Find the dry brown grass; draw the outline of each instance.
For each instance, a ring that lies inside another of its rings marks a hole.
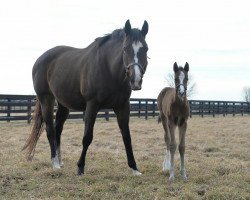
[[[85,175],[81,177],[76,176],[76,165],[81,152],[81,144],[83,129],[82,121],[66,121],[62,137],[62,153],[65,166],[62,170],[53,171],[51,167],[49,146],[44,132],[38,142],[33,162],[27,162],[24,153],[20,151],[29,133],[31,127],[24,122],[0,122],[0,199],[114,199],[250,199],[250,158],[249,154],[250,146],[250,116],[213,117],[195,117],[189,120],[186,141],[186,165],[189,181],[185,183],[179,174],[179,155],[175,160],[177,174],[175,182],[171,184],[167,181],[169,174],[163,174],[161,170],[165,146],[163,138],[163,129],[161,124],[157,124],[155,119],[145,120],[131,117],[130,124],[134,152],[138,167],[143,174],[139,177],[133,177],[127,164],[124,145],[115,119],[109,121],[97,120],[94,131],[94,138],[87,155]]]

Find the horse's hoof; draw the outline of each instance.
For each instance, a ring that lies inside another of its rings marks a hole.
[[[77,174],[79,176],[83,176],[84,174],[83,170],[78,169]]]
[[[65,164],[61,161],[62,162],[59,162],[60,167],[63,167],[64,165]]]
[[[174,182],[175,178],[174,176],[170,176],[169,179],[170,183]]]
[[[57,156],[53,158],[52,159],[52,165],[53,169],[60,169],[61,167],[60,166],[58,157]]]
[[[132,169],[132,172],[134,176],[141,176],[143,174],[137,170]]]

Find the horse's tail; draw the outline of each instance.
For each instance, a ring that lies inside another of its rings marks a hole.
[[[35,109],[32,115],[33,126],[32,129],[31,133],[26,142],[26,143],[22,149],[23,150],[27,149],[27,159],[30,160],[34,157],[35,149],[37,142],[43,130],[44,121],[42,116],[41,105],[38,99],[36,101]]]

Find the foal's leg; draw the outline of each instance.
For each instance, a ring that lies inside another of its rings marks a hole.
[[[181,168],[180,172],[182,176],[185,179],[183,180],[187,180],[186,172],[184,162],[185,146],[185,135],[187,127],[187,122],[185,121],[179,128],[179,138],[180,142],[179,146],[179,150],[181,162]]]
[[[63,163],[61,157],[61,135],[63,128],[63,126],[67,118],[69,113],[69,109],[65,107],[58,103],[58,108],[56,114],[55,126],[56,136],[57,147],[56,151],[59,159],[59,162],[60,166],[63,166]]]
[[[175,179],[174,161],[174,155],[176,150],[176,146],[175,133],[176,125],[173,123],[175,122],[169,121],[170,138],[170,175],[169,180],[172,181]]]
[[[84,134],[82,142],[83,147],[82,151],[81,156],[77,164],[78,166],[78,175],[80,175],[84,174],[85,160],[86,155],[88,148],[88,147],[91,143],[93,138],[93,129],[96,118],[97,113],[98,111],[98,107],[94,102],[90,101],[86,103],[87,104],[85,112],[85,127]]]
[[[134,175],[140,175],[142,174],[138,171],[134,157],[133,152],[131,141],[131,139],[129,127],[129,119],[130,107],[129,102],[125,102],[127,103],[122,108],[118,108],[114,109],[115,112],[117,116],[117,120],[122,136],[126,151],[128,163],[129,167],[132,168],[132,171]]]
[[[38,98],[41,104],[42,115],[45,123],[46,125],[47,138],[48,138],[51,150],[52,167],[55,169],[60,168],[59,160],[58,155],[56,151],[57,147],[56,140],[56,133],[53,124],[54,103],[54,98],[53,96],[48,94],[49,95],[42,96],[38,96]]]
[[[170,132],[168,123],[168,119],[164,116],[161,116],[163,126],[165,133],[164,132],[164,137],[167,148],[163,163],[163,172],[168,171],[166,170],[170,170]]]

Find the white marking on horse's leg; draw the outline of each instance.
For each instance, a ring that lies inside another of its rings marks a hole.
[[[184,159],[184,155],[182,155],[180,159],[181,159],[181,164],[180,173],[184,180],[187,180],[186,169],[185,168]]]
[[[169,179],[170,181],[174,181],[175,177],[174,163],[171,158],[170,165],[170,175]],[[172,156],[171,155],[171,157],[172,157]]]
[[[139,176],[143,174],[137,170],[132,169],[132,172],[134,176]]]
[[[59,164],[62,168],[63,164],[61,156],[61,150],[59,146],[56,151],[56,152],[58,156],[59,162]]]
[[[170,169],[170,151],[168,150],[166,150],[166,152],[163,163],[163,172],[164,172]]]
[[[187,178],[187,177],[185,168],[182,168],[180,172],[181,174],[181,175],[186,182]]]
[[[57,155],[53,158],[52,159],[52,165],[53,169],[60,169],[61,168],[60,165],[58,155],[56,154]]]

